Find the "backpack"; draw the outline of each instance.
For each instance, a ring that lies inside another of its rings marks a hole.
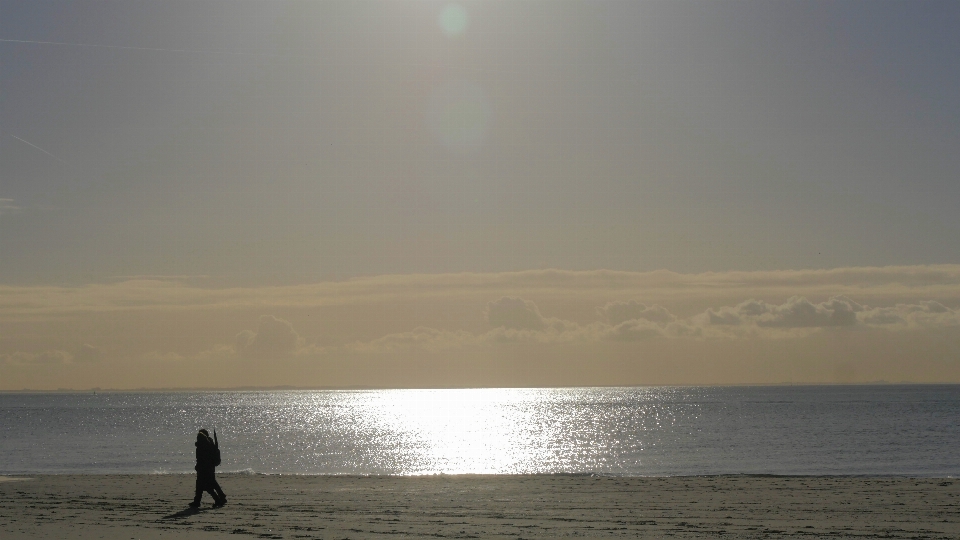
[[[214,444],[210,454],[214,467],[221,465],[221,455],[218,442],[216,438],[216,433],[214,430]]]

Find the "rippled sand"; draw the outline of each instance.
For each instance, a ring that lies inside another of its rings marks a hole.
[[[819,477],[748,477],[744,476],[641,478],[562,476],[489,476],[359,477],[220,475],[220,481],[230,500],[224,508],[213,508],[208,495],[199,511],[190,509],[194,477],[168,475],[84,476],[38,476],[29,480],[0,482],[0,537],[7,539],[30,538],[87,538],[124,539],[189,538],[379,538],[414,537],[453,538],[658,537],[698,538],[703,537],[767,538],[772,537],[960,538],[960,480],[942,479]]]

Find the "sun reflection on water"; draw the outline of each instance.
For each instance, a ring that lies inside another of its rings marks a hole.
[[[363,415],[385,432],[399,434],[411,453],[401,474],[469,473],[480,474],[497,474],[528,472],[538,468],[537,464],[552,460],[541,442],[555,437],[549,430],[533,429],[538,423],[535,409],[524,405],[533,401],[530,394],[538,390],[518,389],[468,390],[408,390],[381,392],[368,396],[369,400],[362,405]]]
[[[667,450],[674,459],[685,451],[673,440],[685,436],[677,423],[696,421],[698,405],[688,402],[690,391],[676,404],[671,389],[546,388],[526,389],[375,390],[303,392],[251,396],[252,402],[236,411],[237,420],[259,418],[249,428],[249,448],[241,452],[255,459],[251,463],[253,470],[269,472],[299,471],[332,474],[490,474],[589,473],[618,474],[657,464]]]
[[[6,474],[192,472],[194,435],[199,427],[217,428],[224,454],[221,471],[275,474],[318,474],[403,475],[471,473],[546,473],[650,475],[747,473],[756,474],[956,474],[955,443],[960,437],[955,420],[960,400],[956,388],[888,387],[732,388],[576,388],[443,390],[350,390],[310,391],[0,395],[0,471]],[[47,444],[52,436],[61,444]]]

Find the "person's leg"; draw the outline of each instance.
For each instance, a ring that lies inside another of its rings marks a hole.
[[[218,500],[219,498],[221,502],[226,502],[226,497],[215,477],[212,480],[211,487],[216,491]]]
[[[194,501],[189,506],[196,507],[200,507],[203,490],[203,487],[201,475],[198,472],[195,489],[195,494]]]
[[[221,488],[216,480],[215,475],[210,476],[208,486],[211,490],[211,494],[215,501],[215,506],[220,506],[224,505],[227,501],[226,497]]]

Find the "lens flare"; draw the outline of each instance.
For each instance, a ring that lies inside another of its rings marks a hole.
[[[438,20],[439,25],[443,33],[448,37],[456,37],[462,34],[466,29],[469,22],[467,11],[459,4],[452,3],[446,5],[441,11]]]

